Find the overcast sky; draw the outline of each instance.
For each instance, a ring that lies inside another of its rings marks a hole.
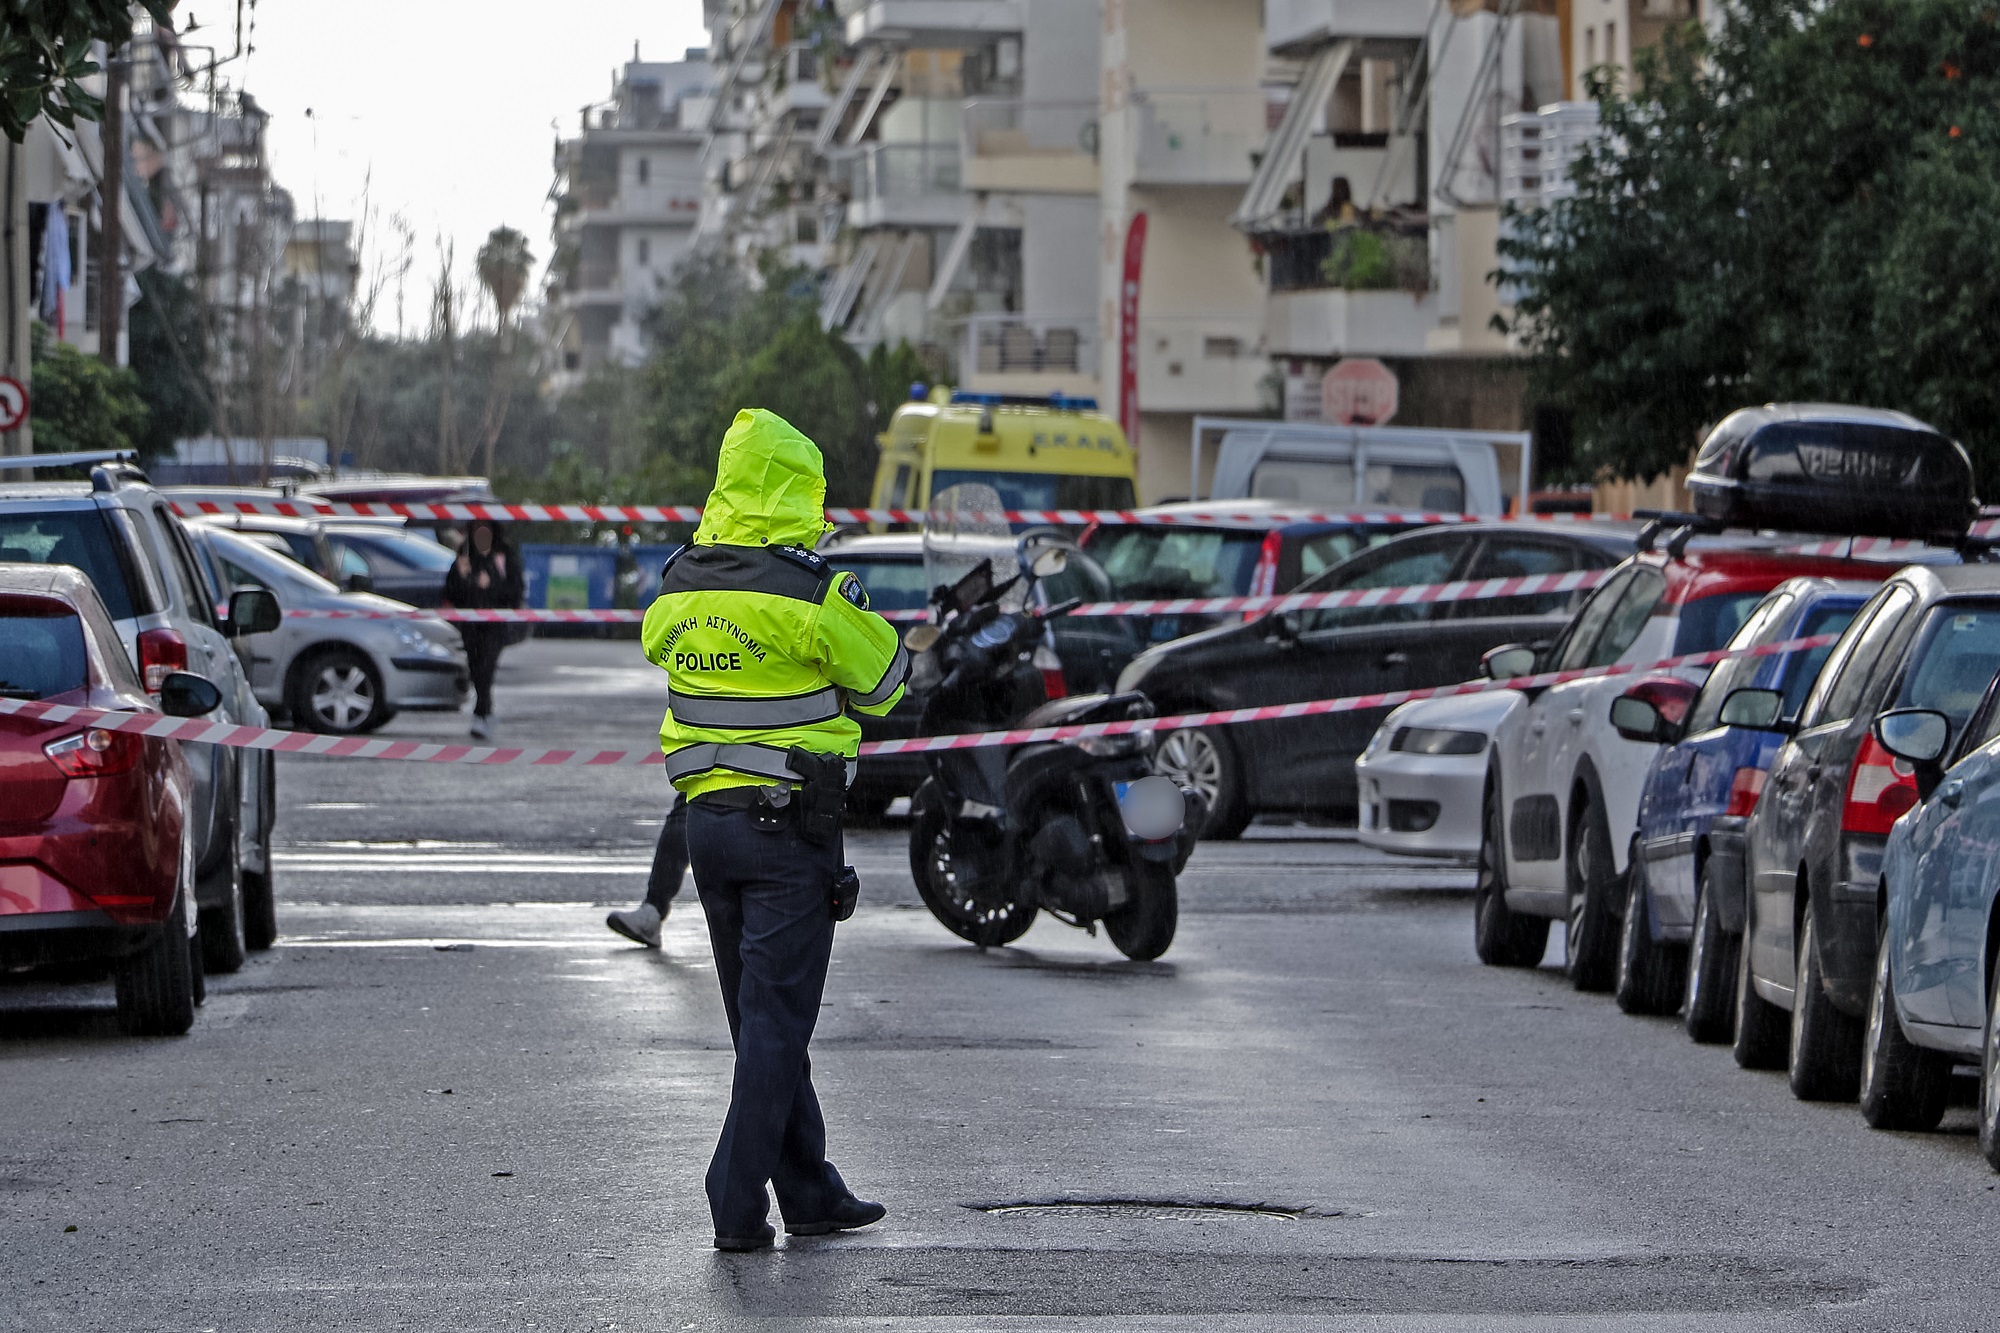
[[[580,107],[608,97],[614,70],[631,58],[635,39],[645,59],[681,59],[686,48],[705,45],[701,0],[264,0],[255,7],[255,51],[229,69],[271,115],[270,144],[274,177],[293,193],[300,215],[359,218],[364,188],[382,221],[399,212],[417,232],[416,266],[404,285],[404,328],[420,332],[440,234],[456,246],[456,272],[469,285],[473,255],[491,228],[504,223],[526,233],[539,265],[549,254],[551,151],[556,132],[575,134]],[[220,41],[235,8],[233,0],[181,0],[176,21],[202,24],[190,41]],[[393,286],[377,306],[375,324],[389,333],[397,328]]]

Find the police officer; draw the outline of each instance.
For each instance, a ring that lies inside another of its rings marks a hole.
[[[870,611],[858,579],[834,571],[811,549],[825,531],[823,458],[813,442],[771,411],[740,411],[722,443],[716,481],[692,544],[671,556],[641,631],[646,657],[669,673],[669,704],[660,732],[668,776],[689,799],[687,840],[736,1053],[731,1104],[705,1181],[719,1250],[754,1250],[773,1244],[766,1185],[773,1186],[788,1234],[817,1235],[869,1225],[887,1210],[854,1197],[826,1157],[825,1126],[810,1077],[807,1049],[818,1015],[838,910],[852,910],[852,873],[842,866],[838,810],[858,752],[859,728],[849,711],[884,715],[902,696],[909,660],[892,625]]]

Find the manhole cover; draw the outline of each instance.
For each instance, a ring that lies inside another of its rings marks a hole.
[[[1219,1218],[1246,1218],[1285,1222],[1344,1216],[1340,1210],[1278,1203],[1213,1200],[1115,1198],[1044,1198],[963,1204],[969,1209],[996,1216],[1083,1216],[1111,1219],[1167,1222],[1178,1221],[1199,1222]]]

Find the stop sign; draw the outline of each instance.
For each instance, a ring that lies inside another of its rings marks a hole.
[[[1345,425],[1366,426],[1383,425],[1393,419],[1399,404],[1399,387],[1397,377],[1385,364],[1375,358],[1346,358],[1337,363],[1327,372],[1322,385],[1323,416],[1327,421]]]

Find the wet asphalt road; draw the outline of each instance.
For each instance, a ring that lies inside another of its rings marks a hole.
[[[1259,827],[1241,844],[1205,844],[1184,877],[1182,933],[1165,961],[1134,966],[1099,939],[1044,921],[1018,947],[981,954],[954,941],[916,905],[899,828],[852,835],[864,907],[840,932],[815,1058],[837,1160],[851,1183],[893,1210],[873,1231],[734,1258],[714,1254],[699,1182],[725,1102],[730,1057],[698,909],[686,894],[660,954],[627,947],[602,929],[602,908],[638,897],[667,789],[657,770],[469,768],[287,759],[281,767],[281,945],[212,989],[188,1038],[144,1043],[117,1036],[107,986],[0,989],[0,1329],[1102,1329],[1993,1328],[2000,1198],[1959,1107],[1937,1135],[1877,1135],[1851,1107],[1798,1104],[1777,1075],[1739,1073],[1724,1050],[1692,1047],[1672,1022],[1622,1018],[1606,998],[1573,994],[1556,974],[1488,971],[1472,958],[1466,871],[1377,857],[1326,831]],[[628,645],[558,640],[510,649],[500,691],[507,742],[639,747],[657,722],[660,685]],[[457,719],[410,714],[387,734],[452,737]]]

